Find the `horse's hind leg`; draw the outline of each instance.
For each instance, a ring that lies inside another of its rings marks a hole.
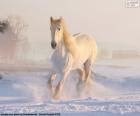
[[[79,85],[84,82],[85,78],[85,70],[82,68],[78,68],[77,71],[79,73],[80,77],[79,76],[78,81],[77,86],[78,84],[77,89],[79,89]]]
[[[88,83],[90,80],[91,76],[91,72],[92,64],[91,60],[87,60],[84,64],[85,76],[85,81],[84,79],[85,83]]]
[[[77,88],[76,87],[77,91],[77,95],[79,95],[76,97],[80,97],[81,95],[81,93],[83,89],[85,82],[84,83],[85,77],[85,72],[84,68],[78,68],[77,70],[80,76],[78,79]]]
[[[78,68],[77,70],[80,76],[79,81],[84,81],[85,75],[85,70],[82,68]]]

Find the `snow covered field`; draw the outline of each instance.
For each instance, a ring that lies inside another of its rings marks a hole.
[[[62,99],[58,100],[54,100],[50,97],[49,92],[46,85],[48,72],[9,72],[1,72],[0,89],[0,113],[59,113],[63,116],[72,116],[70,115],[79,116],[86,116],[84,115],[91,116],[95,115],[110,116],[116,116],[120,115],[131,116],[140,116],[140,68],[138,64],[134,66],[126,66],[122,60],[121,66],[116,65],[119,63],[112,65],[108,63],[104,64],[103,62],[94,66],[94,73],[92,75],[93,82],[91,86],[86,90],[80,92],[81,94],[80,99],[77,95],[76,86],[76,75],[74,71],[66,81],[65,88]]]

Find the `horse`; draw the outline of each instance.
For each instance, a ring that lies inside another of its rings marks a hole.
[[[56,19],[52,17],[50,17],[50,22],[51,40],[51,47],[56,51],[54,51],[52,56],[51,59],[53,63],[53,67],[54,71],[52,71],[51,76],[48,82],[48,83],[51,89],[52,88],[51,81],[54,81],[52,80],[56,79],[56,72],[58,72],[62,74],[62,78],[57,85],[55,89],[54,96],[54,98],[59,98],[63,89],[64,83],[69,74],[72,70],[76,70],[79,72],[80,76],[80,82],[87,84],[91,77],[91,74],[92,66],[96,59],[97,55],[97,47],[96,42],[94,38],[88,34],[80,33],[73,35],[71,35],[67,29],[65,21],[63,17]]]

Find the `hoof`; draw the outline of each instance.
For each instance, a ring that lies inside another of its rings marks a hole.
[[[85,88],[85,82],[83,81],[79,81],[77,85],[77,91],[80,92]]]
[[[53,99],[57,100],[61,98],[60,96],[62,96],[60,94],[56,93],[53,95]]]
[[[85,83],[86,86],[90,86],[93,85],[93,80],[89,78],[89,79],[86,80]]]
[[[57,80],[56,79],[56,74],[55,74],[51,76],[51,81]]]
[[[77,93],[79,93],[78,96],[81,96],[81,92],[82,94],[83,90],[87,90],[93,85],[93,81],[90,79],[89,79],[85,81],[79,81],[77,85]]]

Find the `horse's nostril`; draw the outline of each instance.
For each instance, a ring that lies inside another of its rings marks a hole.
[[[52,48],[56,48],[56,42],[51,42],[51,44]]]

